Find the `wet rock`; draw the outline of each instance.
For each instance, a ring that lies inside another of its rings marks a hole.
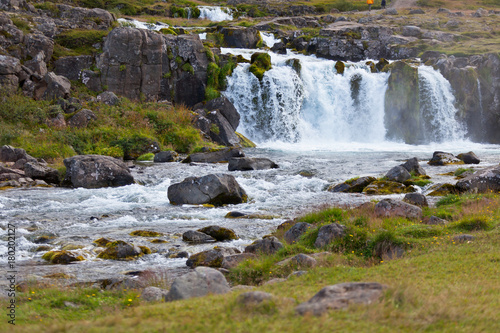
[[[24,166],[25,175],[33,179],[39,179],[51,184],[59,184],[60,180],[59,176],[59,172],[55,169],[42,165],[37,162],[26,162]]]
[[[266,237],[260,240],[255,241],[250,245],[246,247],[244,252],[246,253],[263,254],[272,254],[276,253],[279,249],[283,247],[283,245],[276,237],[272,236],[270,237]]]
[[[343,237],[345,233],[345,226],[341,225],[337,223],[333,223],[331,224],[325,225],[320,228],[316,239],[314,244],[315,248],[322,248],[326,246],[331,243],[335,239]]]
[[[378,283],[370,283],[358,282],[356,283],[345,283],[329,286],[322,289],[308,301],[297,306],[296,309],[297,314],[302,315],[309,313],[316,316],[320,316],[321,315],[329,310],[335,310],[345,308],[352,304],[366,304],[366,305],[376,302],[382,295],[383,291],[386,287]]]
[[[431,225],[444,225],[448,223],[446,220],[435,216],[430,216],[428,220],[427,219],[426,224]]]
[[[153,161],[156,163],[162,163],[171,162],[175,162],[179,160],[179,155],[174,151],[162,151],[160,152],[155,154],[154,159]]]
[[[298,241],[299,238],[304,234],[311,228],[314,226],[309,223],[301,222],[299,222],[294,225],[287,231],[285,232],[284,237],[285,241],[289,244],[292,244]]]
[[[406,194],[403,200],[405,202],[416,206],[423,207],[428,207],[428,203],[427,199],[424,194],[418,193],[409,193],[407,194]]]
[[[229,146],[233,146],[237,145],[240,141],[239,137],[235,133],[233,128],[229,122],[223,115],[220,111],[216,110],[214,111],[210,111],[204,116],[211,122],[210,128],[208,133],[210,137],[213,141],[222,145]]]
[[[480,159],[471,151],[467,153],[462,153],[458,155],[457,156],[458,159],[462,160],[464,164],[478,164],[480,163]]]
[[[440,184],[435,184],[431,186],[428,190],[429,191],[428,196],[442,196],[450,194],[455,194],[457,193],[457,189],[454,185],[446,183],[445,184],[439,183]]]
[[[204,233],[214,238],[215,240],[220,241],[227,241],[239,239],[239,238],[233,230],[227,228],[216,226],[207,226],[196,231]]]
[[[465,178],[458,181],[455,186],[456,189],[461,192],[482,193],[487,193],[491,191],[496,192],[500,192],[500,166],[494,166],[485,169],[476,171],[474,174],[470,175]]]
[[[426,171],[419,165],[419,160],[415,157],[408,160],[404,164],[400,165],[405,168],[409,173],[411,173],[416,176],[421,176],[426,175]]]
[[[239,295],[236,300],[237,303],[247,307],[255,305],[260,304],[267,301],[271,301],[274,297],[273,295],[265,292],[259,291],[250,291]]]
[[[349,185],[350,185],[350,189],[347,191],[350,193],[361,193],[365,187],[372,183],[372,182],[376,181],[376,177],[367,176],[365,177],[360,177],[357,179],[352,180]]]
[[[87,127],[91,122],[97,119],[97,117],[91,110],[87,109],[83,109],[77,113],[69,119],[67,123],[70,127],[83,128]]]
[[[181,162],[185,163],[189,163],[193,162],[198,163],[226,163],[233,157],[243,157],[245,156],[242,150],[238,148],[224,148],[215,151],[195,153],[190,155],[184,160]]]
[[[270,160],[266,158],[260,158],[238,157],[233,157],[229,160],[228,169],[230,171],[239,171],[260,170],[264,170],[278,168],[280,167],[277,164]]]
[[[230,211],[232,212],[228,212],[225,216],[225,218],[238,218],[248,216],[249,214],[244,213],[236,211]]]
[[[389,180],[389,181],[393,181],[397,182],[402,183],[411,178],[411,176],[407,169],[402,166],[396,166],[391,169],[386,173],[385,178]]]
[[[222,294],[230,292],[230,288],[223,274],[213,268],[203,267],[197,267],[195,270],[175,279],[169,292],[165,297],[165,302],[196,297],[201,297],[210,294]]]
[[[380,217],[384,217],[399,216],[411,219],[421,219],[422,215],[422,208],[409,204],[405,202],[399,201],[392,199],[384,199],[375,205],[375,214]]]
[[[42,260],[43,259],[53,264],[65,264],[63,265],[69,264],[72,262],[81,261],[85,259],[80,255],[69,251],[49,251],[42,256]]]
[[[138,246],[119,240],[118,241],[114,241],[105,245],[107,248],[96,257],[102,259],[123,260],[127,260],[132,259],[136,257],[142,256],[146,251]]]
[[[234,131],[237,129],[240,120],[240,116],[238,112],[234,106],[226,97],[222,96],[223,97],[216,98],[208,101],[204,107],[208,111],[212,111],[216,110],[220,112],[229,123]]]
[[[405,185],[398,182],[386,181],[374,181],[363,190],[363,193],[370,195],[383,195],[392,194],[407,193],[414,192],[414,189],[411,187],[406,187]]]
[[[202,232],[191,230],[190,230],[182,234],[182,236],[183,240],[187,242],[199,243],[203,243],[214,242],[217,241],[212,237]]]
[[[240,187],[233,176],[225,174],[212,174],[200,178],[192,177],[186,178],[183,182],[171,185],[168,189],[168,197],[171,203],[176,205],[183,204],[212,204],[216,206],[221,206],[225,204],[236,204],[246,202],[247,198],[246,192]]]
[[[241,263],[242,262],[249,260],[255,259],[258,257],[254,254],[250,253],[240,253],[242,254],[237,254],[226,256],[223,259],[221,267],[225,269],[230,269],[235,267]]]
[[[224,257],[221,251],[215,249],[211,249],[194,254],[190,256],[186,263],[187,266],[193,268],[200,266],[212,267],[217,268],[221,267]]]
[[[348,193],[351,187],[350,185],[345,183],[340,183],[342,184],[333,185],[328,188],[327,191],[336,193],[343,192]]]
[[[120,102],[119,98],[112,92],[108,91],[105,91],[97,96],[97,101],[103,103],[107,105],[114,106],[119,104]]]
[[[436,166],[440,166],[452,164],[464,164],[464,162],[460,160],[450,153],[443,152],[439,151],[437,151],[433,153],[433,157],[432,158],[428,163],[429,165]]]
[[[66,175],[63,184],[74,187],[95,188],[107,187],[112,186],[112,187],[128,185],[134,183],[134,179],[126,165],[121,161],[110,156],[94,155],[79,155],[65,159],[64,164],[66,167]]]
[[[155,302],[162,301],[167,294],[168,294],[168,290],[162,289],[157,287],[149,286],[151,287],[146,287],[141,293],[141,294],[140,298],[148,302]]]

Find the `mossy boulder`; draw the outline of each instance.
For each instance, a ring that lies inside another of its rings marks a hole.
[[[218,241],[227,241],[239,239],[239,238],[233,230],[227,228],[216,226],[207,226],[196,231],[198,231],[208,235]]]
[[[335,65],[335,69],[336,69],[338,74],[344,74],[345,68],[345,64],[341,61],[337,61]]]
[[[363,193],[370,195],[382,195],[393,194],[408,193],[415,192],[415,189],[412,187],[408,187],[401,183],[390,181],[385,181],[381,180],[373,182],[369,185],[363,189]]]
[[[97,246],[102,247],[106,247],[107,244],[112,242],[112,241],[103,237],[91,242]]]
[[[458,192],[454,185],[446,183],[444,184],[436,184],[432,186],[429,190],[432,192],[426,195],[430,196],[444,196],[450,194],[457,194]]]
[[[131,260],[138,257],[143,256],[141,255],[152,253],[149,249],[145,247],[141,247],[130,244],[120,240],[114,241],[110,243],[106,244],[106,249],[97,256],[97,257],[101,259],[124,260]]]
[[[239,145],[243,148],[253,148],[257,147],[257,145],[249,139],[242,134],[238,132],[235,132],[235,133],[240,140]]]
[[[194,268],[199,266],[203,266],[217,268],[221,267],[223,262],[224,256],[220,250],[214,249],[209,250],[198,253],[193,255],[185,262],[188,267]]]
[[[165,235],[162,233],[153,231],[141,230],[137,230],[132,232],[128,235],[134,236],[147,237],[159,237]]]
[[[388,71],[388,67],[389,63],[386,59],[382,58],[381,58],[377,64],[375,65],[376,69],[380,72],[384,72]]]
[[[85,260],[82,256],[72,252],[68,251],[49,251],[42,256],[42,260],[43,259],[53,264],[69,264],[72,262],[81,261]]]
[[[430,165],[434,166],[455,165],[464,164],[464,162],[456,157],[452,154],[447,152],[435,151],[432,158],[428,163]]]
[[[271,58],[269,54],[260,52],[257,52],[251,55],[251,64],[249,68],[249,71],[256,76],[259,80],[260,81],[263,79],[264,73],[272,68],[271,62]]]

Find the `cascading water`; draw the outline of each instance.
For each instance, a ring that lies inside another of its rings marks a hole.
[[[202,19],[208,19],[208,20],[217,22],[224,21],[233,20],[233,17],[231,9],[223,7],[213,6],[198,6],[199,11],[200,9],[200,14],[199,18]]]
[[[425,129],[425,134],[428,142],[438,142],[463,140],[465,136],[465,128],[455,119],[457,111],[454,105],[455,100],[450,83],[445,79],[441,73],[428,66],[421,66],[418,68],[419,84],[420,112],[424,119]]]
[[[386,142],[386,130],[384,122],[385,110],[385,94],[390,73],[373,73],[365,63],[347,63],[343,75],[337,73],[334,61],[294,54],[286,56],[270,53],[273,68],[265,73],[261,83],[248,69],[250,64],[240,64],[228,79],[228,88],[224,94],[231,100],[241,115],[239,131],[258,143],[267,145],[278,142],[299,144],[304,146],[328,149],[338,144],[367,143],[373,144]],[[464,140],[465,129],[455,118],[457,110],[454,106],[454,97],[449,83],[439,72],[428,66],[419,66],[419,77],[421,112],[425,128],[427,143]],[[249,58],[251,50],[237,50],[231,49],[231,53],[238,53]]]

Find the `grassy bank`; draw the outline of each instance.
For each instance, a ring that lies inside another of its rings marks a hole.
[[[326,329],[345,331],[380,332],[385,331],[412,332],[418,331],[441,332],[499,332],[500,286],[497,281],[500,273],[500,199],[497,194],[469,196],[448,196],[439,201],[438,207],[424,210],[425,216],[435,215],[446,217],[448,224],[443,226],[425,226],[418,221],[375,217],[369,208],[350,210],[328,208],[298,218],[316,226],[337,221],[349,227],[346,238],[323,249],[313,249],[310,243],[315,229],[300,239],[297,244],[287,246],[276,255],[263,257],[232,270],[229,277],[233,283],[257,284],[275,277],[286,276],[294,267],[278,268],[274,263],[295,253],[328,251],[332,252],[318,260],[319,264],[303,276],[290,278],[286,281],[255,288],[276,295],[275,300],[248,309],[237,303],[236,298],[241,291],[229,294],[167,303],[148,304],[140,300],[138,291],[100,291],[95,289],[41,288],[33,284],[18,294],[17,325],[15,331],[24,332],[42,331],[49,332],[253,332],[264,330],[271,332],[322,332]],[[389,286],[380,302],[369,306],[353,306],[341,311],[333,311],[319,318],[307,316],[301,317],[294,314],[296,305],[309,299],[325,285],[354,281],[373,281]],[[392,233],[391,239],[405,243],[405,255],[399,259],[382,261],[374,245],[383,233]],[[476,238],[468,242],[457,242],[454,236],[467,232]],[[363,242],[358,238],[361,233],[367,236]],[[66,300],[79,308],[65,305]],[[352,238],[356,241],[345,241]]]

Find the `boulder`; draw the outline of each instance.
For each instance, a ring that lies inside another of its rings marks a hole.
[[[82,256],[76,253],[69,251],[49,251],[42,256],[42,258],[52,264],[61,264],[65,265],[78,261],[83,261],[84,259]]]
[[[96,257],[102,259],[121,260],[126,260],[140,256],[144,254],[142,249],[138,246],[119,240],[108,243],[104,246],[107,248]]]
[[[212,237],[202,232],[191,230],[188,231],[183,233],[182,237],[183,241],[195,243],[202,243],[215,242],[216,240]]]
[[[222,294],[230,292],[230,288],[223,274],[213,268],[203,267],[197,267],[195,270],[175,279],[168,294],[165,297],[165,302],[196,297],[201,297],[210,294]]]
[[[54,74],[62,76],[75,81],[81,79],[81,74],[82,70],[90,68],[93,63],[93,57],[89,55],[81,55],[79,56],[72,56],[62,57],[58,59],[54,62]]]
[[[24,164],[24,169],[26,177],[43,180],[48,183],[53,184],[59,184],[60,180],[59,176],[59,172],[55,169],[42,165],[37,162],[28,162]]]
[[[241,171],[260,170],[264,170],[278,168],[280,167],[275,163],[269,159],[265,158],[236,157],[232,157],[229,161],[228,168],[229,171]]]
[[[442,196],[450,194],[455,194],[457,193],[457,189],[454,185],[446,183],[440,183],[432,185],[428,190],[430,192],[426,195],[431,196]]]
[[[437,151],[433,153],[433,157],[432,158],[428,163],[429,165],[436,166],[440,166],[452,164],[464,164],[464,162],[460,160],[450,153],[443,152],[439,151]]]
[[[496,192],[500,192],[500,166],[494,166],[477,171],[473,174],[465,178],[458,181],[455,186],[456,189],[461,192],[483,193],[487,193],[491,191]]]
[[[103,103],[107,105],[114,106],[119,104],[120,102],[119,98],[114,93],[109,91],[105,91],[97,96],[96,98],[98,102]]]
[[[54,100],[60,98],[68,98],[70,94],[71,84],[69,80],[63,76],[59,76],[52,72],[49,72],[44,76],[42,81],[37,84],[35,88],[35,96],[37,99]]]
[[[390,194],[409,193],[415,191],[413,187],[406,187],[405,185],[398,182],[388,181],[375,181],[363,189],[363,193],[370,195],[385,195]]]
[[[422,215],[422,209],[414,205],[409,204],[405,202],[399,201],[392,199],[384,199],[375,205],[375,214],[380,217],[384,217],[399,216],[411,219],[421,219]]]
[[[228,26],[224,27],[221,27],[218,32],[223,35],[224,39],[224,46],[234,48],[244,48],[251,49],[256,48],[260,40],[261,42],[260,32],[254,28],[249,28],[234,26]]]
[[[220,112],[224,116],[231,126],[235,132],[239,124],[240,116],[238,112],[234,106],[226,97],[223,96],[218,98],[213,99],[207,102],[204,108],[209,111],[213,111],[216,110]]]
[[[253,306],[267,301],[271,301],[274,297],[273,295],[265,292],[259,291],[250,291],[241,294],[237,297],[236,302],[239,304],[243,305],[245,307]]]
[[[316,239],[314,245],[315,248],[322,248],[326,246],[331,243],[335,239],[343,237],[345,233],[345,226],[341,225],[337,223],[333,223],[331,224],[325,225],[320,228]]]
[[[411,178],[411,174],[409,173],[407,169],[402,166],[395,166],[386,173],[385,178],[391,181],[402,183]]]
[[[37,162],[37,160],[33,157],[28,154],[27,154],[25,150],[21,148],[15,148],[11,146],[7,145],[5,145],[0,148],[0,161],[3,162],[16,162],[19,160],[24,160],[27,162]]]
[[[413,173],[413,175],[417,176],[421,176],[426,175],[426,171],[419,165],[419,161],[418,160],[416,157],[413,157],[403,164],[401,166],[405,168],[409,173]]]
[[[168,294],[168,290],[167,290],[152,286],[151,286],[144,288],[141,293],[140,298],[148,302],[155,302],[162,301],[167,294]]]
[[[234,129],[229,122],[223,115],[220,111],[216,110],[214,111],[210,111],[206,114],[206,118],[211,122],[209,133],[211,139],[215,142],[222,145],[229,146],[233,146],[237,145],[240,141],[239,137],[236,134]]]
[[[10,56],[0,55],[0,76],[5,75],[18,75],[21,70],[21,64],[19,60],[19,59]]]
[[[54,48],[54,43],[53,39],[43,35],[39,33],[29,34],[24,36],[23,40],[25,48],[25,57],[30,56],[33,58],[42,51],[46,57],[43,59],[47,64],[52,57]]]
[[[427,199],[424,194],[418,193],[409,193],[407,194],[406,194],[403,200],[405,202],[416,206],[423,207],[428,207],[428,203]]]
[[[44,54],[42,50],[41,52],[37,54],[34,58],[30,60],[25,62],[24,65],[32,71],[32,73],[35,73],[43,77],[48,73],[46,64],[44,60],[45,55]]]
[[[218,241],[227,241],[239,239],[239,238],[233,230],[227,228],[216,226],[208,226],[197,230],[197,231],[208,235]]]
[[[345,183],[340,183],[342,184],[332,185],[329,187],[328,187],[327,191],[337,193],[341,192],[348,193],[351,187],[349,184]]]
[[[233,157],[243,157],[245,156],[241,149],[237,148],[225,148],[214,151],[195,153],[192,154],[182,161],[184,163],[189,163],[193,162],[198,163],[226,163]]]
[[[222,262],[224,258],[222,252],[216,249],[211,249],[194,254],[190,256],[186,263],[187,266],[193,268],[200,266],[204,266],[218,268],[222,266]]]
[[[179,205],[186,204],[212,204],[216,206],[221,206],[225,204],[235,204],[247,202],[247,197],[246,192],[242,189],[233,176],[225,174],[211,174],[203,177],[190,177],[179,183],[171,185],[168,189],[168,197],[171,204]]]
[[[152,160],[156,163],[159,163],[174,162],[178,161],[179,157],[179,155],[174,151],[162,151],[160,152],[155,154],[154,156],[154,160]]]
[[[376,181],[376,177],[366,176],[364,177],[360,177],[356,179],[353,180],[349,183],[350,187],[347,192],[352,193],[361,193],[365,187],[372,183],[372,182]]]
[[[225,269],[230,269],[235,267],[241,263],[241,262],[253,259],[255,259],[258,257],[254,254],[250,253],[239,253],[241,254],[237,254],[226,256],[225,256],[222,262],[222,266],[221,267]]]
[[[287,231],[285,232],[284,237],[285,241],[289,244],[293,244],[293,243],[297,242],[297,240],[311,228],[314,226],[309,223],[303,222],[299,222],[294,225]]]
[[[279,249],[283,247],[283,245],[276,237],[272,236],[270,237],[266,237],[260,240],[255,241],[250,245],[246,247],[244,252],[246,253],[263,254],[272,254],[276,253]]]
[[[352,304],[363,304],[367,305],[376,301],[382,296],[385,286],[378,283],[373,283],[357,282],[355,283],[343,283],[325,287],[322,289],[308,301],[296,307],[296,311],[300,316],[309,313],[318,317],[329,310],[335,310],[345,308]]]
[[[290,263],[295,266],[301,268],[311,268],[316,266],[318,261],[314,258],[308,255],[300,253],[296,255],[290,259]]]
[[[97,117],[91,110],[87,109],[82,109],[70,118],[69,119],[67,123],[70,127],[83,128],[87,127],[92,121],[97,119]]]
[[[66,167],[66,175],[63,184],[74,187],[95,188],[114,186],[122,186],[134,183],[134,179],[126,165],[121,161],[110,156],[92,155],[79,155],[65,159],[64,164]]]
[[[478,164],[480,163],[480,159],[471,151],[467,153],[462,153],[458,155],[457,156],[458,159],[462,160],[464,164]]]

